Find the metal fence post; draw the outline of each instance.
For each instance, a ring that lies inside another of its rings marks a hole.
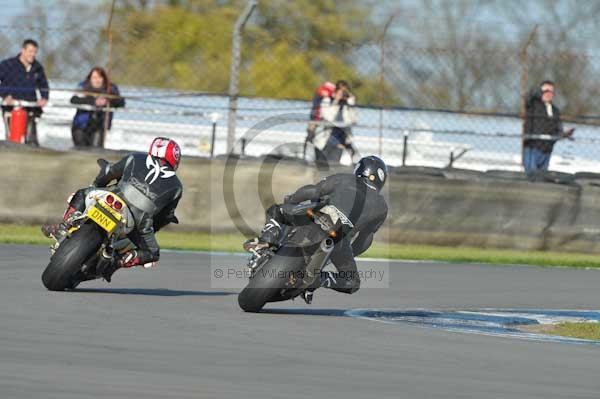
[[[522,165],[524,162],[524,153],[525,149],[524,144],[525,142],[524,137],[527,133],[525,129],[526,95],[527,91],[528,57],[528,49],[534,37],[538,27],[536,24],[533,29],[529,34],[527,40],[521,48],[520,55],[520,94],[521,98],[520,105],[520,116],[522,121],[521,160]]]
[[[402,166],[406,166],[407,151],[408,139],[408,131],[405,131],[404,133],[403,142],[402,161]]]
[[[210,156],[211,160],[214,157],[216,133],[217,123],[220,117],[220,114],[216,113],[212,113],[211,112],[210,117],[212,124],[211,141],[210,152]]]
[[[108,54],[107,65],[107,94],[112,94],[111,92],[112,54],[112,36],[112,23],[114,12],[116,0],[113,0],[111,6],[107,27]],[[105,148],[107,139],[109,123],[110,119],[110,113],[108,110],[110,107],[110,101],[107,101],[105,108],[106,108],[104,115],[102,134],[100,141],[101,148]]]
[[[216,129],[217,123],[213,121],[212,126],[211,141],[210,158],[213,158],[214,156],[215,142],[216,133]]]
[[[379,78],[380,104],[379,127],[379,156],[382,157],[383,155],[383,147],[382,143],[383,139],[383,124],[384,100],[384,74],[385,46],[385,38],[388,29],[394,19],[395,15],[391,15],[385,24],[383,32],[381,36],[380,49],[381,54],[380,59],[380,74]]]
[[[257,4],[256,0],[247,1],[246,7],[235,23],[233,32],[230,75],[229,94],[228,126],[227,145],[227,152],[231,154],[235,141],[236,118],[237,108],[238,87],[239,75],[239,69],[241,61],[241,33],[251,14]]]

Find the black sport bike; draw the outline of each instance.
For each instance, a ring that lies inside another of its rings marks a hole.
[[[334,206],[328,204],[328,200],[325,196],[319,201],[307,202],[296,205],[290,204],[282,204],[282,212],[286,219],[279,241],[273,248],[252,251],[248,264],[250,275],[248,284],[238,296],[239,307],[247,312],[259,312],[266,303],[289,300],[301,296],[308,304],[312,299],[312,291],[319,282],[321,271],[328,263],[335,244],[348,235],[352,234],[354,227],[346,215]]]

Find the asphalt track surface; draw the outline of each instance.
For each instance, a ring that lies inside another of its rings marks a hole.
[[[269,306],[264,314],[247,314],[239,311],[235,290],[210,288],[210,264],[224,266],[244,262],[241,257],[188,253],[164,253],[158,269],[117,271],[111,284],[99,281],[82,284],[80,291],[59,293],[45,291],[39,277],[47,262],[47,251],[44,247],[0,245],[0,398],[311,398],[600,398],[600,347],[539,342],[449,332],[406,325],[392,325],[342,316],[345,310],[355,308],[435,309],[478,308],[547,308],[598,309],[600,296],[600,271],[508,266],[457,265],[393,262],[389,289],[364,289],[351,296],[319,290],[311,307],[298,300]]]

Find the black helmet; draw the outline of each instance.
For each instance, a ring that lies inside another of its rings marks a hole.
[[[364,178],[365,183],[369,186],[379,191],[382,189],[387,179],[388,172],[387,167],[383,160],[375,156],[368,156],[362,158],[357,164],[353,173],[358,177]]]

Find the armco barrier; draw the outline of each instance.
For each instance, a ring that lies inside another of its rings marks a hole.
[[[597,238],[600,232],[600,175],[587,173],[574,175],[546,174],[533,184],[521,173],[479,172],[455,169],[411,168],[394,168],[384,192],[389,204],[389,218],[376,240],[398,243],[413,243],[491,248],[533,249],[598,253],[600,249]],[[264,222],[263,210],[273,201],[278,201],[301,185],[316,182],[323,176],[336,171],[318,171],[313,167],[292,160],[236,159],[215,159],[185,158],[178,173],[184,185],[184,195],[177,212],[181,224],[170,229],[216,232],[235,232],[241,227],[244,233],[251,234],[244,226],[258,231]],[[101,156],[113,161],[124,154],[112,152],[73,151],[66,153],[41,150],[0,143],[0,222],[37,223],[57,220],[64,210],[66,197],[77,188],[90,184],[98,170],[95,160]],[[224,195],[224,181],[231,183],[232,192]],[[233,197],[237,206],[231,206]],[[337,170],[351,172],[347,168]]]

